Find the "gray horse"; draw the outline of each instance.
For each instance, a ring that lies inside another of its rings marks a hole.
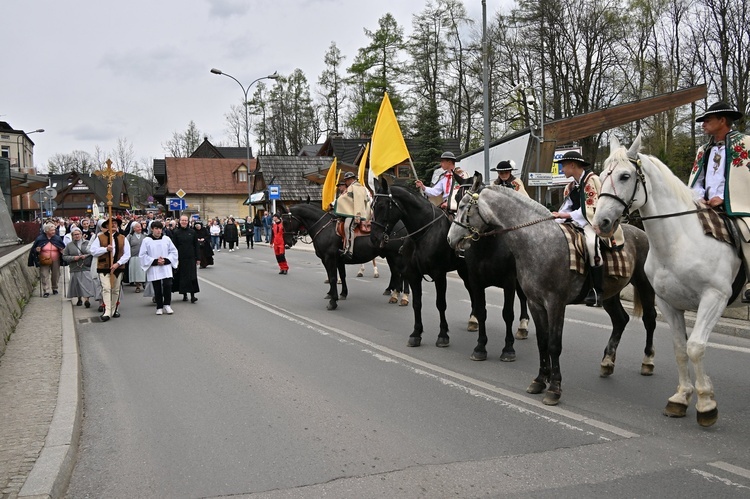
[[[547,389],[543,402],[548,405],[557,405],[561,396],[561,370],[559,360],[562,349],[562,336],[566,305],[581,303],[588,290],[589,280],[586,276],[570,270],[567,238],[547,209],[540,204],[507,188],[497,186],[481,187],[482,174],[476,174],[471,191],[463,196],[455,219],[448,234],[448,242],[454,249],[486,236],[501,234],[516,259],[518,280],[527,297],[530,310],[535,324],[540,361],[539,373],[527,389],[528,393],[538,394]],[[607,376],[613,372],[617,346],[629,318],[620,301],[619,292],[630,282],[634,288],[634,316],[642,312],[646,333],[646,346],[640,374],[647,375],[653,374],[653,334],[656,324],[655,294],[643,270],[648,251],[648,241],[644,232],[634,226],[623,226],[631,275],[626,277],[605,276],[604,302],[603,307],[612,320],[613,329],[601,363],[601,376]]]

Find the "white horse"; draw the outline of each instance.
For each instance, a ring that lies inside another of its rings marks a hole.
[[[704,234],[692,191],[661,162],[655,157],[639,153],[641,139],[640,134],[628,151],[615,139],[610,143],[611,153],[600,176],[602,187],[593,224],[596,230],[603,235],[612,234],[621,216],[638,209],[651,246],[644,268],[656,292],[656,302],[672,331],[679,376],[677,392],[669,398],[664,414],[670,417],[684,417],[693,392],[697,392],[696,410],[698,423],[702,426],[710,426],[718,420],[718,414],[713,385],[704,368],[703,361],[706,345],[710,334],[728,304],[737,297],[745,280],[744,275],[740,276],[741,260],[735,247]],[[686,310],[698,311],[691,335],[687,337],[684,314]],[[695,375],[695,388],[691,382],[688,360],[693,364]]]

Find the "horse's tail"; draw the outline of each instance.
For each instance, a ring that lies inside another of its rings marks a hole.
[[[643,313],[643,308],[640,296],[637,287],[631,286],[633,290],[633,305],[632,316],[638,318],[642,317]]]

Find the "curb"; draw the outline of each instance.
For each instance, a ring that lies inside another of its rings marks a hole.
[[[79,440],[82,417],[80,358],[71,301],[63,299],[61,304],[62,310],[62,359],[57,402],[48,433],[43,448],[18,496],[22,498],[56,498],[63,497],[66,491],[73,471]]]

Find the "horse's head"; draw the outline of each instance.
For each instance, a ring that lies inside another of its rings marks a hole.
[[[458,209],[450,228],[447,237],[448,243],[454,250],[461,250],[472,243],[471,241],[477,240],[481,232],[488,226],[479,213],[478,207],[478,203],[481,191],[484,187],[481,173],[476,172],[471,183],[463,185],[456,196],[461,196],[458,205]]]
[[[598,234],[609,237],[616,229],[622,215],[626,216],[638,209],[646,203],[648,199],[644,175],[641,166],[641,158],[638,153],[641,146],[641,138],[640,133],[629,150],[620,145],[618,140],[614,136],[610,143],[611,152],[604,164],[603,172],[600,176],[601,184],[601,191],[598,197],[593,225]]]
[[[290,248],[295,245],[298,238],[307,234],[307,230],[302,220],[291,211],[284,206],[282,206],[283,210],[281,214],[282,223],[284,231],[284,238],[285,246]]]
[[[388,241],[388,234],[390,234],[396,224],[404,214],[402,209],[394,198],[384,177],[379,184],[376,183],[376,191],[372,203],[372,218],[370,238],[372,243],[377,246],[384,247]]]

